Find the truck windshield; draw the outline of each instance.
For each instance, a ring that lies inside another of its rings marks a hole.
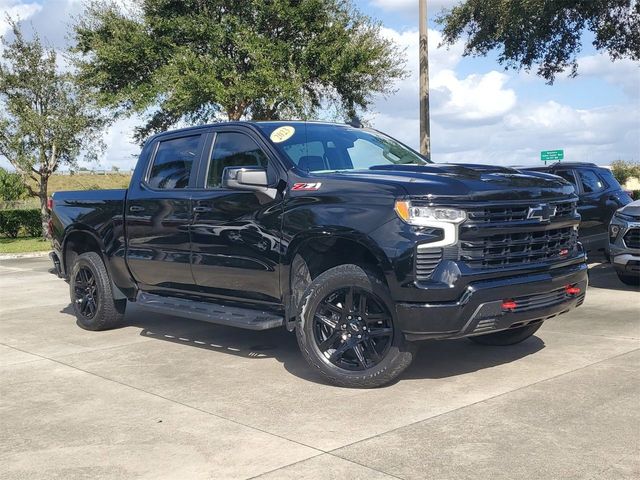
[[[430,162],[413,150],[388,136],[372,130],[356,128],[344,125],[298,122],[262,122],[256,124],[266,135],[277,149],[300,169],[309,172],[329,172],[342,170],[367,169],[377,166],[400,164],[424,165]]]

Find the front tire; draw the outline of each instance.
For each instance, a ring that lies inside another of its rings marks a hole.
[[[87,252],[76,257],[70,278],[70,295],[73,308],[79,324],[83,329],[95,331],[110,329],[120,325],[124,316],[124,312],[126,305],[126,300],[114,300],[110,279],[101,256],[94,252]]]
[[[395,326],[395,310],[387,287],[377,278],[355,265],[341,265],[324,272],[310,283],[303,294],[296,324],[296,336],[303,355],[312,368],[319,371],[329,382],[341,386],[355,388],[372,388],[384,385],[394,380],[411,364],[416,351],[415,345],[406,341],[402,333]]]
[[[534,324],[489,334],[469,337],[469,339],[478,344],[493,346],[507,346],[516,344],[522,342],[530,337],[542,326],[542,322]]]

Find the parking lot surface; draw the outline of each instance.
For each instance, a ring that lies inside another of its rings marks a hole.
[[[124,328],[105,332],[87,332],[77,326],[69,305],[68,284],[52,275],[48,258],[0,260],[0,478],[50,479],[155,478],[200,479],[262,478],[437,479],[640,479],[640,292],[619,282],[610,266],[595,264],[590,271],[590,287],[583,307],[547,322],[532,339],[512,347],[486,347],[463,340],[423,342],[417,359],[396,384],[376,390],[350,390],[327,385],[307,366],[297,348],[295,337],[281,329],[256,333],[150,313],[129,304]]]

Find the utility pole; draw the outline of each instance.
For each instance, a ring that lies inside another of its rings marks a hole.
[[[427,159],[431,159],[430,124],[429,97],[429,75],[428,52],[428,21],[427,0],[419,0],[419,45],[420,101],[420,151]]]

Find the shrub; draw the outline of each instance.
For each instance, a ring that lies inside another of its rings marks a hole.
[[[616,179],[623,187],[629,178],[634,177],[640,179],[640,163],[631,161],[617,160],[611,164],[611,170],[613,174]]]
[[[22,210],[23,214],[23,221],[22,225],[26,232],[28,236],[34,237],[38,237],[42,236],[43,232],[42,228],[42,218],[41,213],[39,209],[30,209],[28,210]]]
[[[12,238],[16,238],[23,229],[27,235],[35,237],[42,235],[42,223],[40,211],[36,209],[20,210],[14,209],[8,210],[0,210],[0,234]]]

